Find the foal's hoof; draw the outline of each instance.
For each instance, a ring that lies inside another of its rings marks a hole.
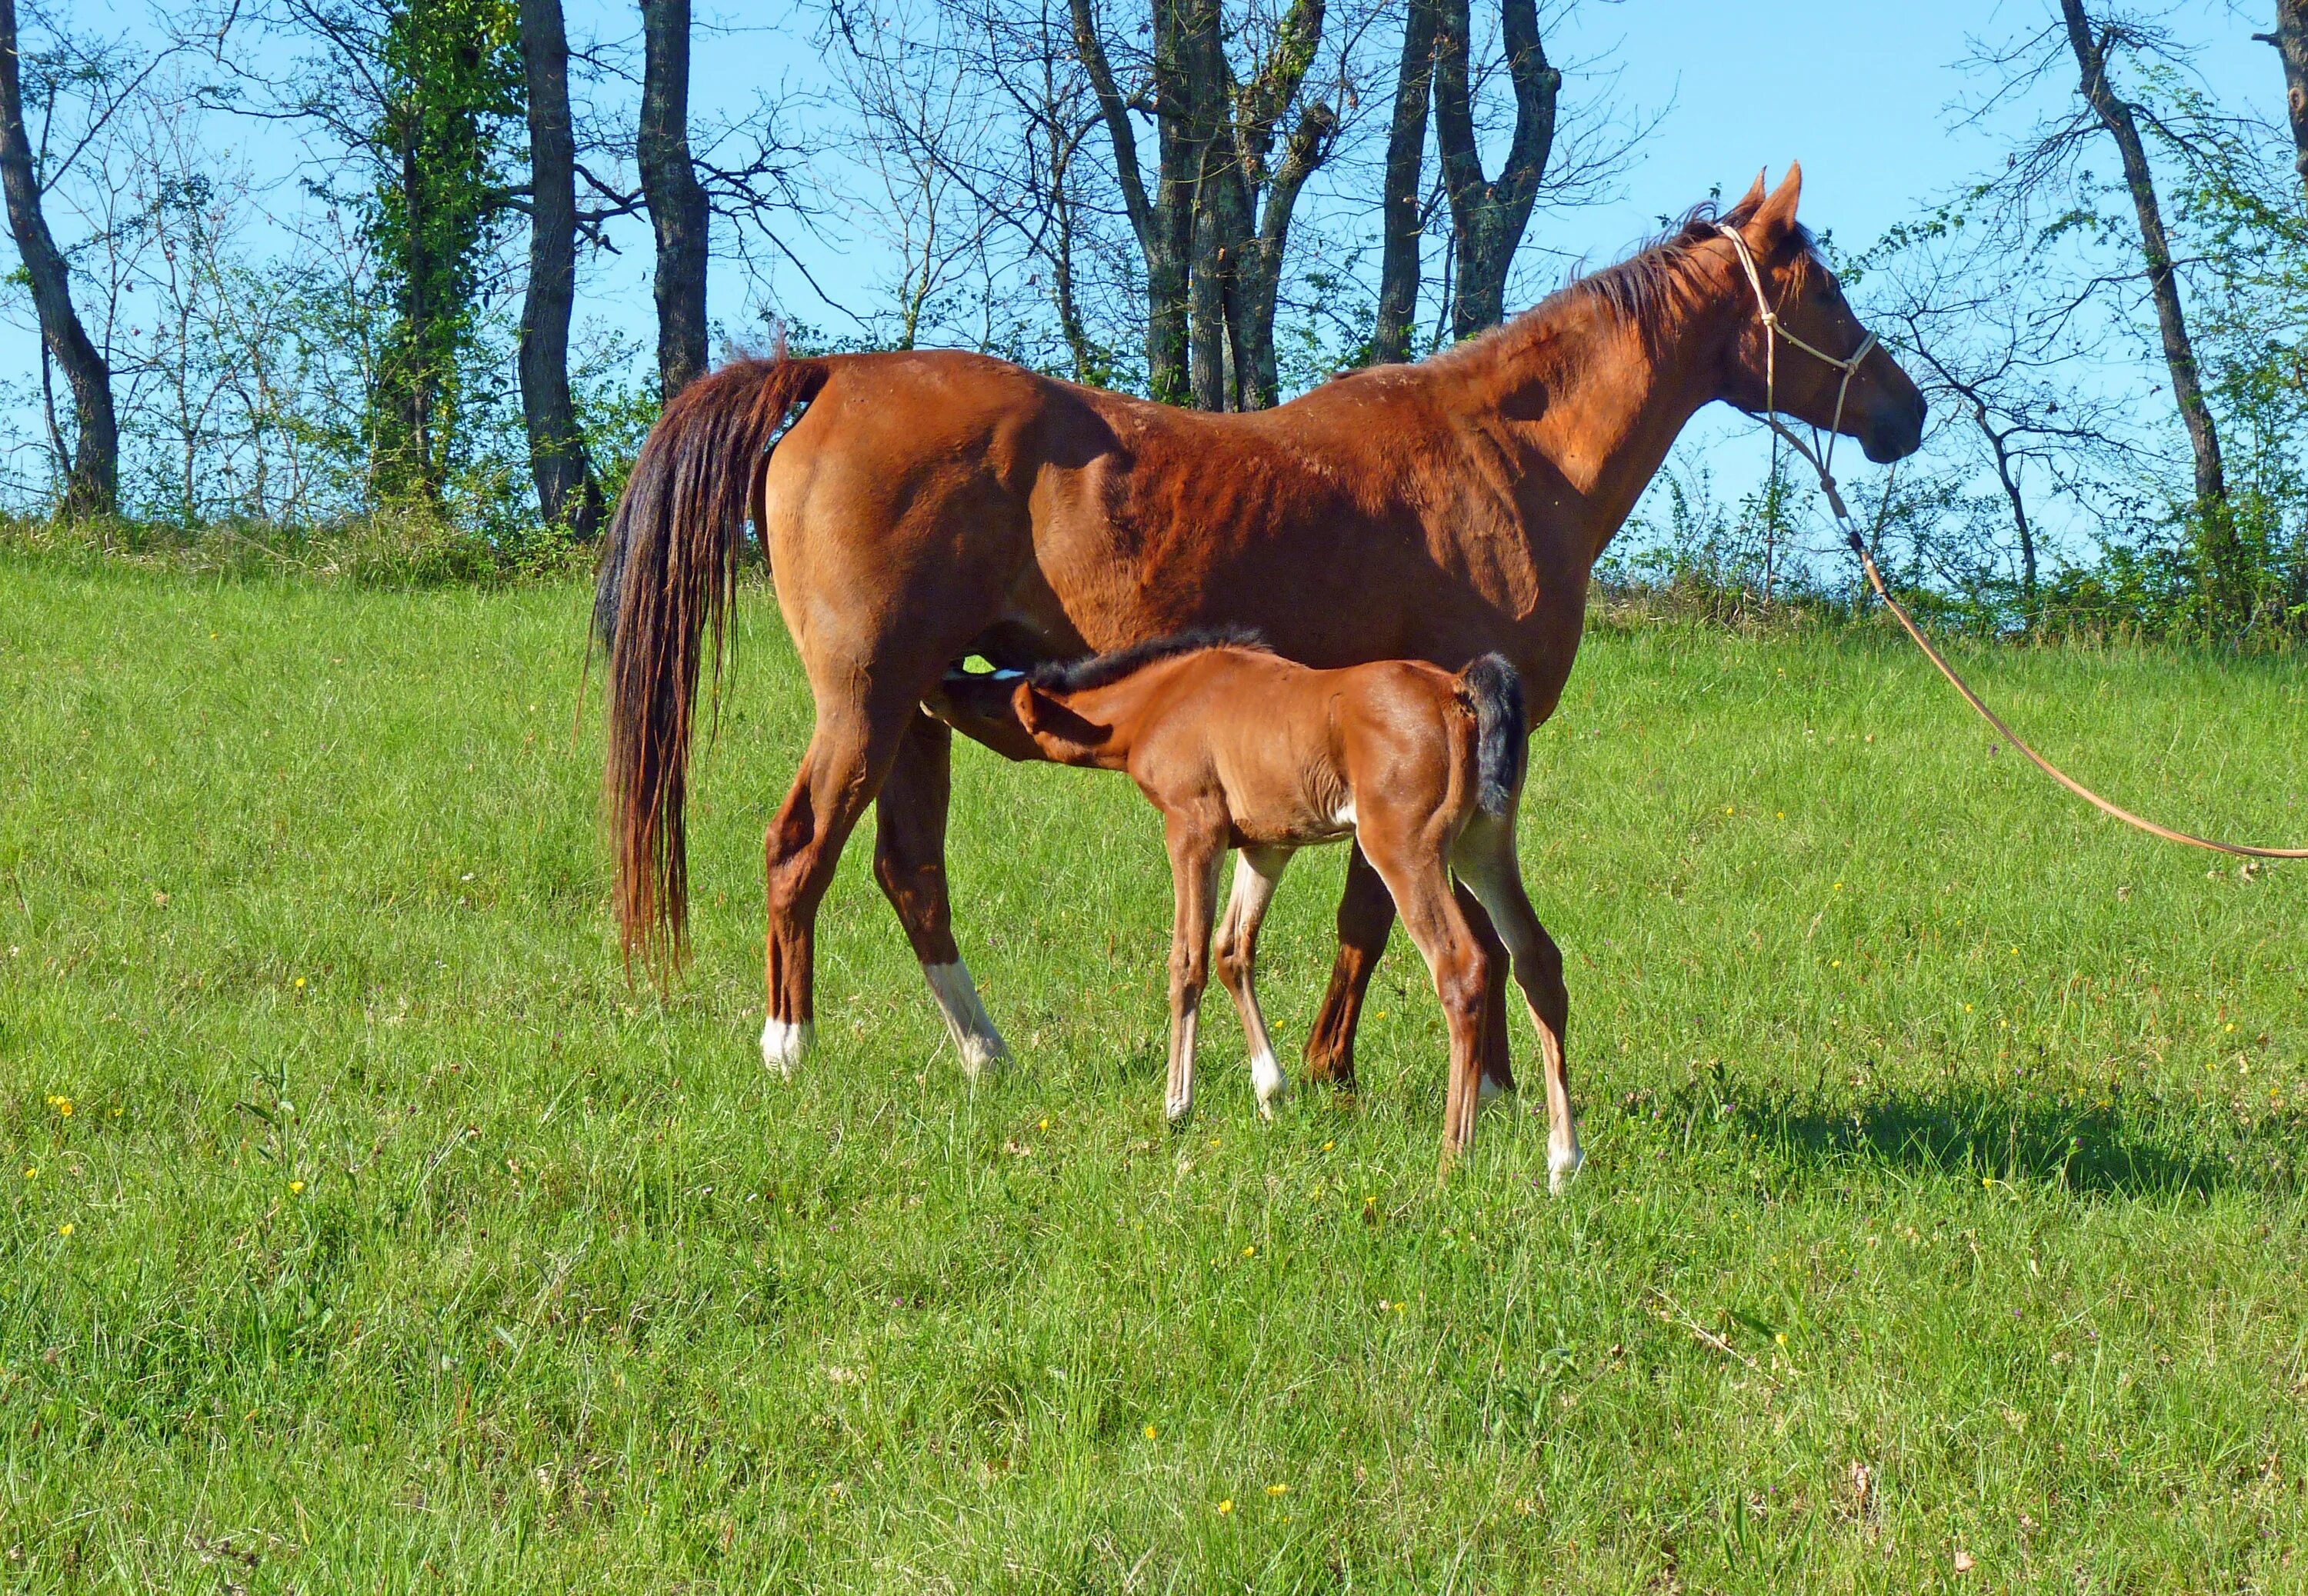
[[[1270,1121],[1274,1116],[1274,1104],[1287,1094],[1288,1081],[1278,1061],[1270,1052],[1262,1052],[1252,1059],[1251,1065],[1252,1077],[1261,1118]]]
[[[1576,1176],[1584,1163],[1583,1152],[1574,1147],[1565,1152],[1551,1153],[1549,1163],[1549,1195],[1561,1196]]]
[[[1513,1088],[1503,1084],[1494,1077],[1486,1074],[1480,1077],[1478,1086],[1478,1100],[1486,1101],[1505,1095]]]
[[[1166,1102],[1166,1118],[1167,1128],[1173,1135],[1182,1134],[1188,1128],[1192,1119],[1193,1106],[1190,1101],[1185,1103]]]
[[[766,1020],[762,1037],[762,1051],[765,1068],[787,1078],[814,1045],[814,1024],[808,1020],[790,1024],[771,1017]]]

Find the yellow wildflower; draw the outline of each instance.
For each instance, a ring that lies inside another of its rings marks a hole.
[[[47,1099],[47,1105],[60,1117],[68,1118],[73,1114],[74,1106],[72,1099],[67,1096],[57,1094],[51,1094]]]
[[[289,1181],[288,1189],[292,1195],[300,1195],[305,1188],[306,1183],[301,1180]]]
[[[74,1226],[72,1223],[66,1222],[59,1225],[58,1232],[60,1236],[68,1238],[73,1233]]]
[[[1267,1496],[1270,1497],[1279,1497],[1287,1493],[1289,1488],[1287,1484],[1279,1483],[1270,1485],[1265,1488]]]
[[[1143,1433],[1145,1438],[1150,1441],[1155,1440],[1158,1437],[1158,1429],[1154,1424],[1149,1423],[1144,1427]]]
[[[1225,1498],[1220,1501],[1217,1508],[1218,1513],[1222,1515],[1230,1514],[1233,1510],[1233,1503],[1231,1498]]]

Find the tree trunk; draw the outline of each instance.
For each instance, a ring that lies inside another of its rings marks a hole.
[[[1232,156],[1225,175],[1224,213],[1227,224],[1226,307],[1235,369],[1229,398],[1236,409],[1269,408],[1280,399],[1274,323],[1290,222],[1303,184],[1329,153],[1337,125],[1334,111],[1322,99],[1306,106],[1287,137],[1279,166],[1269,165],[1279,123],[1296,100],[1318,49],[1326,11],[1324,0],[1293,0],[1250,83],[1237,89],[1214,38],[1214,82],[1219,107],[1231,111],[1216,130],[1217,142]]]
[[[1424,153],[1434,73],[1438,21],[1437,0],[1409,0],[1383,178],[1383,247],[1380,292],[1371,351],[1374,363],[1399,362],[1408,357],[1420,280],[1422,233],[1420,210]]]
[[[2080,0],[2061,0],[2068,35],[2080,70],[2080,92],[2118,147],[2127,186],[2134,207],[2147,275],[2174,392],[2194,455],[2195,492],[2200,514],[2224,504],[2226,496],[2221,451],[2214,424],[2204,398],[2150,167],[2131,105],[2116,95],[2108,78],[2104,49]]]
[[[117,514],[117,428],[108,363],[87,335],[71,303],[68,268],[44,220],[41,193],[23,117],[15,0],[0,0],[0,175],[10,225],[31,288],[44,346],[64,370],[73,394],[77,435],[75,450],[65,465],[65,510],[73,515]]]
[[[2150,167],[2131,105],[2116,94],[2108,77],[2104,45],[2080,0],[2062,0],[2062,12],[2080,74],[2080,93],[2118,147],[2128,189],[2135,209],[2143,258],[2171,383],[2193,456],[2195,536],[2213,608],[2226,617],[2240,619],[2250,605],[2249,578],[2226,500],[2222,454],[2214,420],[2205,400]]]
[[[1198,160],[1186,133],[1189,109],[1181,80],[1193,0],[1154,0],[1154,87],[1159,140],[1156,186],[1150,198],[1144,185],[1129,107],[1115,82],[1089,0],[1069,0],[1075,50],[1088,75],[1114,150],[1115,169],[1124,205],[1146,268],[1148,380],[1150,395],[1161,403],[1185,403],[1190,399],[1187,280],[1193,231],[1193,189]]]
[[[576,425],[567,370],[567,349],[574,290],[576,219],[573,138],[567,82],[568,50],[561,0],[521,0],[520,24],[526,79],[531,168],[531,227],[529,268],[517,365],[531,463],[542,518],[548,526],[566,525],[576,536],[589,541],[598,531],[602,500]]]
[[[1434,90],[1437,139],[1458,247],[1458,279],[1452,311],[1453,336],[1462,339],[1503,321],[1505,280],[1529,220],[1554,137],[1561,75],[1546,60],[1537,26],[1535,0],[1502,0],[1503,40],[1517,105],[1514,133],[1502,174],[1494,182],[1484,177],[1473,125],[1469,63],[1470,0],[1437,0],[1439,11]]]
[[[2276,0],[2277,28],[2275,33],[2253,35],[2258,39],[2276,46],[2281,57],[2286,86],[2287,114],[2295,148],[2295,169],[2304,186],[2308,186],[2308,0]]]
[[[710,211],[708,200],[694,174],[687,133],[691,18],[689,0],[642,0],[645,47],[644,79],[637,142],[637,158],[645,201],[656,237],[657,259],[654,289],[659,318],[659,362],[663,399],[668,400],[707,369],[707,291]]]

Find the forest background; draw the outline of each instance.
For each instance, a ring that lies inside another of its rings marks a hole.
[[[1933,426],[1916,461],[1854,483],[1880,559],[1939,622],[2003,636],[2136,633],[2286,647],[2308,631],[2308,509],[2301,429],[2308,383],[2308,0],[2117,6],[2078,0],[1927,7],[1709,6],[1647,0],[811,0],[760,16],[527,0],[185,0],[142,13],[0,0],[0,167],[18,259],[0,296],[0,493],[10,538],[180,561],[279,562],[394,577],[499,576],[581,562],[663,397],[732,350],[945,346],[983,349],[1059,375],[1210,408],[1257,408],[1373,360],[1413,358],[1476,333],[1772,161],[1806,159],[1806,209],[1862,313],[1929,391]],[[1750,421],[1725,411],[1693,426],[1604,566],[1606,592],[1735,619],[1859,608],[1856,566]]]

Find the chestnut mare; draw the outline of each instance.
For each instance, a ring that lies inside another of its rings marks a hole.
[[[1453,871],[1487,913],[1507,948],[1540,1039],[1550,1124],[1550,1188],[1559,1193],[1581,1163],[1559,1042],[1541,1016],[1566,1004],[1559,969],[1541,958],[1542,931],[1521,883],[1514,833],[1529,734],[1519,679],[1503,656],[1486,654],[1456,674],[1423,662],[1385,661],[1322,672],[1279,658],[1248,631],[1194,632],[1030,673],[948,674],[927,706],[955,728],[1012,757],[1126,771],[1163,815],[1176,892],[1169,986],[1171,1030],[1166,1112],[1175,1128],[1191,1115],[1199,1008],[1210,969],[1218,877],[1230,847],[1240,854],[1214,960],[1244,1027],[1261,1115],[1287,1087],[1255,996],[1255,947],[1265,914],[1286,867],[1298,848],[1352,838],[1383,881],[1431,974],[1451,1038],[1442,1154],[1446,1172],[1474,1142],[1490,959],[1454,897]]]
[[[1497,651],[1520,674],[1532,725],[1551,715],[1573,664],[1590,570],[1692,414],[1712,400],[1760,410],[1772,342],[1734,244],[1703,209],[1668,237],[1569,287],[1494,331],[1416,365],[1364,369],[1270,411],[1202,415],[1078,386],[974,354],[914,352],[733,362],[680,392],[646,440],[605,546],[595,620],[608,651],[607,794],[617,855],[617,904],[625,947],[662,972],[684,946],[687,763],[709,633],[716,673],[749,509],[767,550],[779,602],[815,698],[815,729],[789,794],[768,828],[765,1062],[788,1069],[811,1040],[814,920],[847,837],[878,800],[875,868],[971,1072],[1005,1051],[973,987],[952,933],[944,863],[951,733],[919,707],[950,665],[973,654],[1016,668],[1224,623],[1256,628],[1282,656],[1319,668],[1408,657],[1454,668]],[[1782,327],[1821,351],[1858,351],[1866,336],[1796,219],[1799,172],[1766,196],[1761,180],[1720,222],[1739,229]],[[1854,436],[1880,462],[1918,446],[1925,405],[1907,374],[1878,347],[1849,374],[1809,356],[1780,358],[1774,391],[1781,413]],[[1338,915],[1341,948],[1306,1057],[1313,1079],[1350,1080],[1354,1023],[1395,912],[1382,880],[1357,853]],[[1503,962],[1498,958],[1484,1037],[1486,1086],[1506,1085]],[[1540,933],[1549,1030],[1558,1051],[1567,1015],[1556,947]],[[1478,906],[1460,897],[1477,933],[1498,947]]]

